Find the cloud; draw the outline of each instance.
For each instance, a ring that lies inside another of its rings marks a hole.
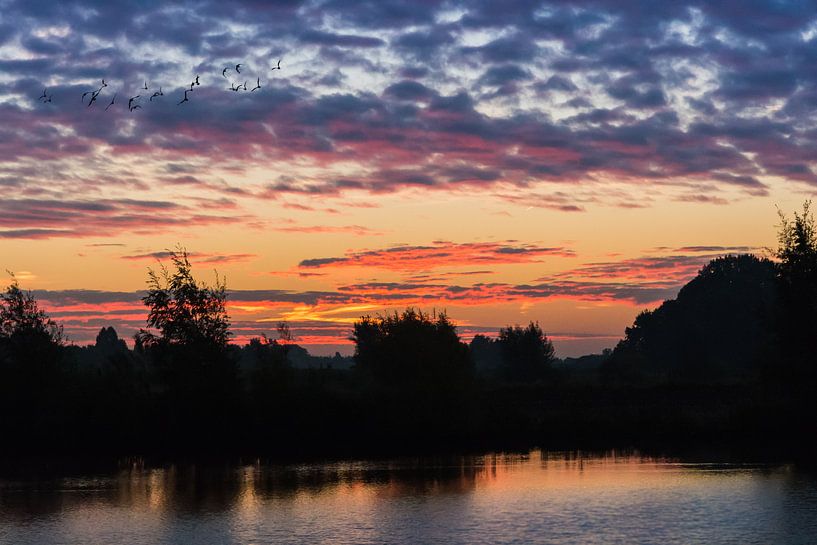
[[[358,236],[383,236],[385,232],[358,225],[307,225],[293,224],[291,225],[284,225],[274,226],[269,229],[276,231],[288,233],[313,234],[348,234]]]
[[[172,202],[129,199],[70,199],[40,198],[12,199],[0,200],[0,238],[23,238],[32,239],[98,237],[102,234],[113,235],[123,233],[151,233],[160,228],[168,229],[185,227],[235,223],[242,219],[240,216],[224,214],[201,214],[192,207]],[[220,203],[216,208],[224,209]]]
[[[216,264],[225,265],[235,263],[243,263],[254,259],[258,255],[245,253],[233,254],[218,254],[194,252],[188,252],[188,256],[192,264]],[[120,259],[131,261],[158,261],[167,260],[172,257],[173,252],[166,250],[139,254],[135,254],[120,256]]]
[[[810,3],[761,0],[735,8],[731,3],[679,1],[648,10],[614,0],[579,3],[519,1],[510,3],[386,0],[359,2],[344,0],[221,3],[205,0],[195,6],[140,3],[136,17],[121,17],[135,10],[133,2],[76,0],[56,4],[10,0],[3,3],[0,97],[0,186],[10,192],[0,209],[0,238],[57,238],[255,222],[253,201],[288,195],[340,197],[353,192],[380,194],[414,190],[513,193],[554,211],[572,212],[639,202],[639,189],[649,182],[656,198],[699,204],[719,204],[768,195],[771,184],[783,183],[807,190],[817,185],[814,163],[817,71],[813,70],[814,6]],[[611,182],[631,185],[630,195],[609,199],[599,190],[591,200],[572,199],[580,188]],[[165,90],[161,99],[140,98],[141,109],[130,113],[125,105],[144,80]],[[187,85],[177,74],[202,77],[189,102],[177,107]],[[229,83],[262,80],[258,92],[229,92]],[[100,85],[104,77],[108,85],[90,109],[79,97]],[[223,79],[221,69],[243,62],[242,78]],[[286,172],[285,179],[257,180],[260,170]],[[552,183],[566,187],[558,197],[542,198]],[[44,87],[55,98],[49,104],[37,100]],[[160,198],[127,201],[135,191]],[[268,70],[280,57],[284,70]],[[103,111],[116,92],[118,103]]]
[[[403,271],[426,271],[444,267],[457,267],[489,264],[496,265],[541,262],[544,257],[572,257],[576,254],[572,250],[562,247],[545,247],[528,244],[483,242],[473,243],[458,243],[439,241],[430,245],[420,246],[402,245],[384,249],[372,250],[352,251],[341,257],[314,258],[301,261],[298,266],[302,269],[335,268],[342,267],[361,267]]]
[[[695,255],[683,255],[651,256],[625,259],[617,261],[589,263],[549,277],[539,279],[545,281],[553,278],[621,280],[656,283],[668,283],[672,286],[676,286],[689,280],[709,261],[721,253],[711,254],[696,253],[702,251],[702,247],[688,249]]]

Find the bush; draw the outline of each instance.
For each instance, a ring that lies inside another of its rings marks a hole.
[[[461,342],[454,325],[443,312],[433,316],[408,307],[401,315],[397,313],[376,317],[366,316],[354,324],[353,340],[356,346],[354,358],[359,369],[371,375],[377,383],[397,387],[426,387],[447,389],[466,382],[471,378],[472,369],[467,346]]]

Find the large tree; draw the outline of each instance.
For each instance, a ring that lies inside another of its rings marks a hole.
[[[23,365],[44,364],[55,364],[57,350],[64,342],[62,327],[50,318],[39,306],[32,294],[20,288],[16,279],[12,274],[12,282],[0,296],[0,358],[8,362]]]
[[[511,381],[528,382],[540,380],[546,376],[555,358],[555,351],[551,342],[546,336],[537,322],[530,322],[528,326],[522,327],[518,325],[505,327],[500,330],[497,342],[500,348],[502,359],[502,374],[504,378]]]
[[[159,336],[142,329],[137,335],[137,340],[144,345],[151,345],[159,342],[190,347],[225,348],[230,338],[230,320],[226,310],[226,283],[216,274],[216,283],[212,286],[196,281],[192,274],[192,269],[187,251],[183,248],[170,252],[171,264],[175,270],[172,272],[162,265],[159,272],[149,268],[148,277],[149,291],[141,300],[149,309],[147,326],[159,331]]]
[[[404,312],[371,317],[367,315],[354,324],[355,360],[359,369],[369,373],[378,382],[385,385],[403,387],[449,388],[465,382],[471,375],[472,369],[467,346],[461,342],[454,325],[443,312],[432,316],[409,307]]]
[[[782,368],[792,383],[811,389],[817,378],[817,303],[817,230],[811,208],[811,202],[807,201],[803,206],[802,214],[795,213],[791,219],[780,211],[781,222],[778,237],[779,246],[776,252],[779,290],[781,301],[779,317],[779,329],[780,351],[782,358]]]
[[[12,282],[0,295],[0,412],[3,416],[4,439],[11,445],[25,448],[24,444],[46,436],[52,437],[61,431],[63,419],[72,408],[71,397],[72,386],[64,360],[65,352],[62,328],[41,309],[31,293],[21,289],[12,275]]]
[[[226,284],[216,273],[216,283],[212,286],[198,282],[193,276],[188,254],[182,247],[170,254],[172,271],[162,266],[159,272],[149,269],[149,291],[142,301],[149,308],[147,325],[159,333],[142,330],[136,336],[137,348],[145,351],[158,379],[157,388],[166,392],[167,419],[162,424],[169,426],[168,432],[189,441],[203,441],[216,428],[228,433],[239,403],[240,387],[237,364],[228,348],[230,321],[226,311]]]
[[[25,336],[38,336],[56,344],[63,344],[62,327],[52,320],[39,306],[32,294],[21,289],[16,279],[12,274],[12,282],[0,296],[0,337],[7,338],[20,335]]]
[[[711,261],[699,271],[698,275],[680,290],[676,299],[666,301],[654,310],[646,310],[638,315],[631,327],[626,328],[625,337],[616,347],[612,357],[604,366],[609,376],[629,381],[660,382],[702,382],[756,379],[767,358],[773,322],[776,297],[775,266],[771,261],[751,255],[723,256]]]

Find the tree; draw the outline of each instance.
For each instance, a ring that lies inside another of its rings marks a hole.
[[[784,369],[791,375],[787,378],[792,384],[810,388],[817,379],[817,371],[814,364],[814,359],[817,354],[817,230],[811,209],[811,201],[805,201],[802,214],[794,213],[793,219],[789,219],[783,212],[779,211],[781,221],[778,237],[779,246],[775,254],[779,261],[777,265],[777,276],[781,303],[780,308],[779,333]]]
[[[116,330],[112,327],[102,327],[97,336],[95,342],[95,349],[100,353],[106,356],[114,354],[122,353],[127,351],[127,345],[124,340],[119,338]]]
[[[230,337],[230,321],[226,311],[226,283],[216,274],[216,283],[211,287],[204,283],[199,283],[194,279],[187,251],[180,247],[175,251],[170,252],[171,262],[176,271],[171,273],[163,264],[159,273],[149,268],[148,293],[142,300],[149,309],[147,326],[159,330],[161,338],[143,329],[137,335],[138,341],[145,347],[160,341],[168,344],[217,349],[225,349]]]
[[[64,345],[63,329],[42,310],[31,293],[20,289],[18,282],[12,274],[12,282],[0,296],[0,359],[19,365],[27,365],[56,366],[59,348]]]
[[[518,325],[502,328],[499,333],[498,343],[502,357],[502,373],[507,380],[514,381],[529,382],[543,379],[547,374],[555,358],[555,351],[551,342],[546,336],[537,322],[530,322],[528,326],[524,328]]]
[[[385,385],[401,387],[425,387],[446,389],[467,381],[470,377],[472,369],[466,345],[460,341],[455,326],[443,312],[432,316],[409,307],[401,314],[378,315],[377,317],[365,316],[355,323],[352,339],[356,345],[354,357],[358,368],[370,374],[378,382]]]
[[[157,386],[166,392],[168,433],[191,440],[203,441],[215,429],[229,430],[231,417],[235,415],[239,404],[240,386],[237,363],[228,349],[230,321],[226,311],[226,283],[216,274],[216,283],[212,286],[197,282],[193,276],[187,251],[181,247],[170,253],[173,272],[162,266],[159,273],[149,269],[148,278],[149,291],[142,301],[149,308],[147,326],[158,330],[159,336],[143,329],[135,336],[138,351],[144,351],[160,382]]]
[[[793,283],[813,280],[817,272],[817,231],[813,215],[810,210],[811,201],[805,201],[802,214],[795,213],[792,221],[782,211],[778,211],[781,222],[778,237],[779,246],[775,253],[780,262],[779,269],[781,278],[787,283]]]
[[[470,356],[477,374],[492,379],[501,377],[502,371],[502,354],[497,340],[481,334],[476,334],[469,345],[469,350]]]
[[[31,292],[21,290],[16,279],[12,276],[12,282],[0,295],[0,414],[4,415],[4,433],[11,443],[42,434],[53,434],[61,430],[61,421],[71,405],[65,401],[70,398],[71,382],[65,368],[63,358],[65,354],[62,328],[40,309]]]
[[[12,282],[0,296],[0,338],[9,339],[15,337],[38,338],[54,344],[60,345],[64,343],[62,327],[52,320],[38,305],[31,292],[25,292],[20,289],[18,282],[12,273]]]
[[[714,259],[702,268],[694,279],[681,288],[676,299],[663,302],[657,309],[642,311],[625,331],[625,338],[618,343],[611,358],[603,365],[606,377],[629,382],[657,383],[666,382],[684,382],[743,381],[757,379],[769,348],[776,297],[775,265],[769,260],[746,254]]]

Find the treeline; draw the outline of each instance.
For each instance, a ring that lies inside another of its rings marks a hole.
[[[231,345],[226,286],[218,276],[213,286],[196,281],[184,249],[172,253],[171,268],[149,273],[147,327],[136,335],[132,351],[112,328],[103,328],[92,347],[67,346],[60,328],[14,280],[0,297],[0,422],[5,454],[95,453],[121,455],[179,452],[316,456],[391,450],[524,446],[630,446],[646,440],[704,444],[716,440],[813,447],[817,401],[817,241],[809,203],[791,221],[783,215],[775,261],[750,255],[726,256],[712,261],[670,301],[639,315],[615,349],[600,355],[558,361],[553,346],[537,323],[502,328],[495,339],[480,335],[464,344],[448,315],[415,310],[360,318],[352,330],[355,352],[352,366],[339,357],[318,359],[315,367],[293,365],[306,351],[294,344],[285,323],[280,325],[277,339],[256,338],[244,346]]]

